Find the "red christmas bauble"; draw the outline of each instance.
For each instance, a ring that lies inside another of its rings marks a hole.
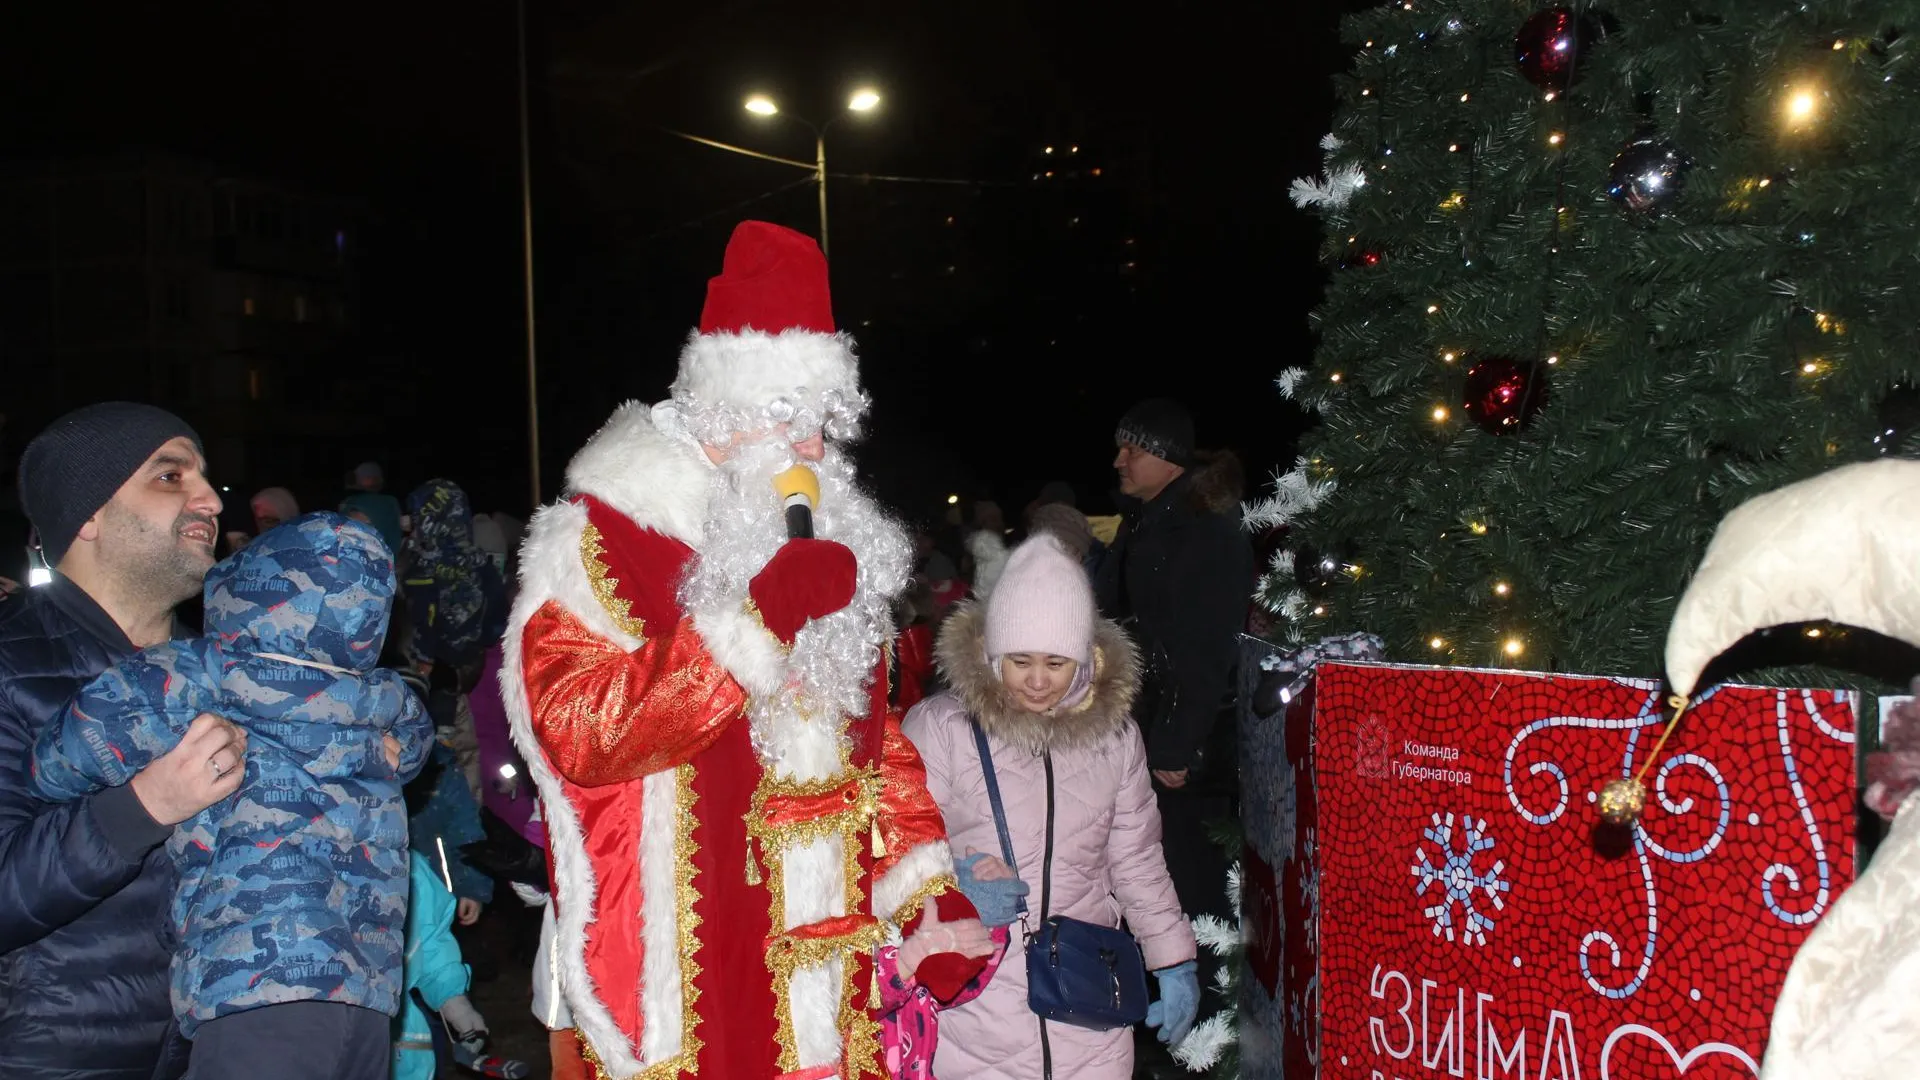
[[[1572,82],[1584,43],[1579,19],[1569,8],[1555,7],[1539,12],[1524,22],[1516,37],[1516,62],[1523,76],[1542,89],[1557,92],[1565,90]]]
[[[1462,408],[1483,430],[1496,435],[1510,434],[1524,429],[1546,402],[1548,385],[1545,367],[1532,361],[1521,361],[1502,356],[1492,356],[1474,365],[1466,373]]]

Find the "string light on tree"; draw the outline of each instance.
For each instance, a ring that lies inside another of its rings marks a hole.
[[[1783,122],[1789,131],[1804,131],[1816,126],[1820,118],[1822,102],[1825,96],[1824,91],[1816,84],[1804,83],[1788,89],[1782,106]]]
[[[1510,636],[1503,642],[1502,651],[1509,658],[1517,658],[1525,653],[1525,641],[1517,636]]]

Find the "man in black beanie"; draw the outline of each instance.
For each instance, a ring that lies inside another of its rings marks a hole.
[[[0,606],[0,969],[9,973],[0,996],[0,1077],[86,1077],[143,1080],[183,1073],[187,1046],[172,1027],[167,971],[177,936],[168,912],[176,874],[162,845],[178,823],[236,791],[244,775],[245,735],[235,724],[206,714],[196,719],[182,741],[126,784],[62,806],[34,801],[26,773],[37,737],[86,681],[138,650],[174,637],[173,607],[198,592],[213,559],[221,501],[207,480],[199,438],[181,419],[151,406],[113,401],[82,408],[54,422],[27,446],[18,465],[20,500],[54,580]]]
[[[1129,408],[1115,429],[1122,523],[1096,572],[1096,594],[1104,614],[1127,626],[1141,648],[1144,675],[1133,713],[1145,739],[1161,815],[1168,866],[1185,912],[1230,917],[1225,901],[1226,859],[1207,837],[1207,822],[1232,813],[1229,792],[1236,777],[1231,738],[1215,738],[1215,724],[1232,697],[1239,633],[1245,625],[1256,574],[1251,544],[1242,526],[1239,505],[1243,484],[1238,460],[1231,454],[1196,451],[1194,422],[1184,406],[1166,399],[1151,399]]]

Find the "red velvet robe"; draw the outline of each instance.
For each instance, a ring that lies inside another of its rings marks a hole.
[[[869,710],[843,724],[849,750],[837,775],[808,783],[782,782],[764,767],[750,739],[746,692],[709,649],[674,596],[694,551],[679,540],[646,528],[590,497],[543,512],[526,557],[534,563],[509,641],[508,699],[515,733],[543,796],[553,851],[560,979],[591,1057],[611,1076],[738,1078],[882,1077],[871,955],[893,926],[913,927],[923,900],[952,886],[943,823],[925,787],[924,768],[889,707],[884,658],[875,655]],[[845,867],[829,880],[787,879],[784,851],[824,837],[836,845]],[[803,1068],[796,1025],[832,1024],[846,1064]],[[845,913],[788,926],[787,889],[826,890],[810,906]],[[817,966],[835,956],[840,977],[831,980]]]

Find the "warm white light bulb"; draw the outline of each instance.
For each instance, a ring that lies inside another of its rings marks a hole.
[[[1525,647],[1523,641],[1517,637],[1511,637],[1504,642],[1503,650],[1509,657],[1517,657],[1523,653]]]
[[[1808,125],[1814,120],[1818,109],[1818,96],[1813,88],[1800,88],[1792,92],[1786,102],[1785,113],[1788,124],[1797,127]]]
[[[778,113],[778,107],[772,100],[764,96],[757,95],[748,99],[745,104],[746,110],[756,115],[763,116],[772,116]]]
[[[881,101],[880,95],[872,89],[863,88],[855,92],[849,100],[848,108],[855,112],[865,112],[874,109]]]

